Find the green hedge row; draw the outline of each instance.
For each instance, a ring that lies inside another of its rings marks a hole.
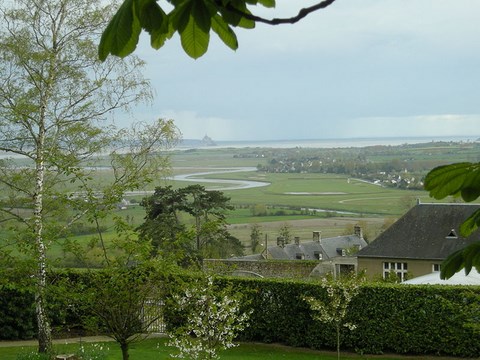
[[[480,343],[478,339],[480,328],[480,287],[411,286],[384,284],[364,284],[360,293],[351,303],[347,321],[358,326],[354,331],[343,330],[341,340],[342,348],[364,353],[433,354],[467,357],[480,357]],[[333,325],[319,323],[313,320],[308,306],[303,299],[304,295],[326,298],[325,290],[316,283],[290,280],[278,280],[231,278],[217,278],[218,285],[228,285],[245,296],[245,306],[254,310],[248,327],[241,336],[242,340],[269,343],[273,342],[317,349],[334,349],[336,345],[336,334]],[[31,291],[18,289],[13,286],[2,286],[0,290],[0,339],[27,338],[34,336],[35,332],[33,296]],[[79,328],[83,317],[75,308],[75,303],[81,300],[82,288],[89,285],[89,273],[63,272],[55,275],[54,282],[59,290],[51,292],[53,327],[64,330]],[[175,282],[175,276],[169,276],[167,282]],[[183,276],[180,281],[188,280]]]
[[[35,315],[34,298],[33,293],[26,289],[20,288],[11,283],[0,288],[0,340],[30,339],[35,336]]]
[[[344,329],[341,340],[342,348],[356,351],[360,353],[377,353],[391,352],[402,354],[439,354],[468,357],[478,357],[480,353],[480,344],[478,340],[480,315],[480,287],[466,287],[456,288],[445,286],[414,286],[379,284],[365,284],[360,293],[351,303],[347,321],[358,326],[354,331]],[[317,349],[336,348],[336,334],[333,325],[319,323],[312,319],[308,305],[302,300],[305,295],[326,298],[325,290],[314,283],[296,281],[224,279],[245,295],[254,311],[251,320],[251,325],[242,336],[244,340],[266,342],[278,342],[293,346],[299,346]]]

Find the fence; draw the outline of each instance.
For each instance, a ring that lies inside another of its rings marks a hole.
[[[164,302],[156,300],[147,300],[144,304],[142,314],[142,320],[148,332],[157,333],[165,333],[166,328],[163,314]]]

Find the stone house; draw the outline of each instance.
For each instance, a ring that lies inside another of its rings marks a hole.
[[[365,270],[367,277],[371,279],[388,277],[391,272],[395,273],[400,281],[434,272],[440,271],[441,263],[451,254],[480,239],[480,233],[478,229],[467,238],[461,237],[459,227],[472,213],[480,208],[480,204],[438,203],[418,203],[396,222],[386,230],[374,241],[357,253],[359,271]]]
[[[329,238],[321,238],[321,231],[314,231],[312,239],[307,241],[301,241],[299,237],[295,237],[292,243],[285,243],[285,238],[277,237],[276,245],[268,246],[259,254],[221,260],[224,265],[235,268],[236,273],[253,273],[267,277],[296,277],[323,276],[331,272],[336,278],[343,273],[357,272],[357,259],[355,254],[361,249],[368,245],[363,238],[361,227],[355,225],[354,234]],[[209,266],[220,261],[206,260]]]

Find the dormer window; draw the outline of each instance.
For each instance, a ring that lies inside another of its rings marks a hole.
[[[323,254],[321,252],[317,251],[315,251],[314,254],[315,259],[318,260],[323,260]]]
[[[455,239],[459,237],[457,235],[455,229],[451,229],[451,230],[447,236],[445,237],[448,238]]]

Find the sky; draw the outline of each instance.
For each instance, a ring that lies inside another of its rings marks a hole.
[[[151,81],[155,94],[153,105],[136,109],[136,117],[146,121],[162,118],[173,119],[185,139],[200,139],[207,135],[216,140],[273,140],[382,137],[465,136],[480,137],[480,0],[338,0],[327,8],[316,12],[296,24],[276,26],[258,24],[254,30],[235,29],[240,44],[237,51],[230,50],[212,33],[208,53],[195,61],[183,52],[178,35],[158,50],[150,49],[147,37],[143,35],[136,54],[146,62],[144,74]],[[259,9],[258,13],[266,17],[289,17],[295,15],[299,8],[313,3],[304,1],[278,0],[276,9]]]

